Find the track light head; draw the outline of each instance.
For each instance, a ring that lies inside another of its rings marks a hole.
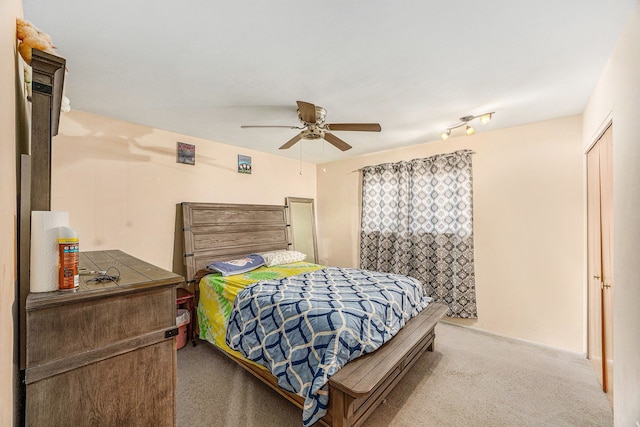
[[[449,138],[449,137],[451,133],[451,129],[447,129],[447,130],[440,135],[440,136],[443,141]]]
[[[468,125],[466,127],[466,134],[469,136],[474,134],[475,133],[475,129],[472,126]]]

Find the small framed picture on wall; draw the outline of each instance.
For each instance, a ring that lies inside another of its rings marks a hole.
[[[252,170],[251,161],[251,157],[249,156],[242,155],[238,155],[238,173],[252,174],[251,173],[251,168]]]
[[[190,165],[195,165],[195,145],[193,145],[181,142],[177,142],[177,163],[189,164]]]

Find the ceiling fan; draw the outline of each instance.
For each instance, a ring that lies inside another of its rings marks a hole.
[[[301,139],[307,139],[312,140],[319,139],[323,139],[343,151],[353,148],[344,141],[328,131],[357,131],[380,132],[382,127],[377,123],[349,123],[331,124],[325,123],[326,110],[322,107],[303,101],[297,101],[298,109],[297,111],[298,117],[303,126],[280,126],[244,125],[240,128],[278,128],[301,129],[300,133],[281,146],[280,149],[287,149],[291,147]]]

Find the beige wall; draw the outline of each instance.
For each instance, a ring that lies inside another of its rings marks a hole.
[[[640,265],[638,258],[640,251],[640,166],[640,121],[637,116],[640,108],[640,1],[637,6],[589,102],[584,115],[585,136],[584,145],[588,146],[598,136],[594,130],[602,127],[602,123],[612,119],[613,125],[614,202],[614,283],[612,288],[614,292],[614,331],[613,335],[614,353],[614,420],[616,426],[634,426],[640,419]]]
[[[174,239],[175,205],[183,201],[229,203],[283,204],[286,196],[316,198],[316,165],[303,163],[301,176],[299,161],[137,125],[73,110],[62,114],[59,135],[53,139],[52,170],[52,210],[70,211],[70,225],[78,230],[81,250],[119,249],[166,269],[171,269]],[[196,166],[176,163],[176,141],[190,143],[196,146]],[[237,173],[237,154],[252,156],[252,175]]]
[[[0,4],[0,63],[0,237],[0,310],[0,381],[0,426],[11,426],[14,421],[14,395],[15,376],[18,370],[17,360],[14,364],[14,349],[18,347],[14,339],[14,328],[17,323],[17,312],[13,308],[15,299],[17,275],[16,229],[16,148],[18,108],[22,103],[17,101],[16,94],[19,78],[16,72],[17,68],[15,18],[22,15],[22,2],[18,0],[2,0]]]
[[[467,325],[500,334],[532,341],[576,352],[585,353],[584,340],[584,217],[583,162],[580,115],[490,132],[480,130],[473,137],[461,137],[413,146],[326,164],[318,167],[318,188],[319,250],[322,263],[349,266],[358,266],[359,198],[359,174],[356,170],[363,166],[430,156],[466,148],[474,150],[473,167],[476,288],[479,317],[476,321],[463,321]]]

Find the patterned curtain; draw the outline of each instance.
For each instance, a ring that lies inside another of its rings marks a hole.
[[[438,301],[449,305],[451,317],[477,318],[473,249],[472,204],[472,151],[465,150],[411,161],[365,167],[362,171],[362,207],[360,251],[360,268],[412,276],[422,281],[428,294]]]

